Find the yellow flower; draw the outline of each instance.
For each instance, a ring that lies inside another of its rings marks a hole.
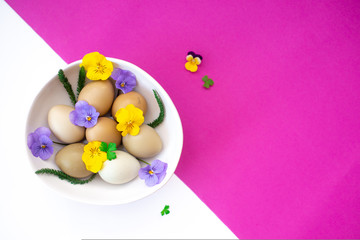
[[[134,136],[138,134],[140,130],[139,126],[144,122],[144,118],[142,109],[137,108],[132,104],[130,104],[125,107],[127,108],[122,108],[117,111],[115,115],[115,117],[118,122],[117,126],[116,127],[118,131],[122,132],[122,136],[126,136],[129,132],[129,134]]]
[[[113,66],[112,62],[107,60],[104,56],[97,52],[93,52],[93,53],[86,54],[83,58],[80,67],[83,66],[87,72],[86,76],[87,76],[88,79],[93,80],[106,80],[110,77],[113,70]]]
[[[86,166],[86,169],[92,172],[97,173],[102,168],[103,164],[107,159],[107,153],[100,150],[100,148],[101,142],[97,141],[93,141],[84,146],[84,152],[82,156],[82,159]]]
[[[191,51],[190,53],[189,51],[186,57],[187,62],[185,64],[185,68],[190,71],[192,72],[196,72],[198,69],[198,65],[200,65],[202,60],[202,56],[194,53],[194,52]]]

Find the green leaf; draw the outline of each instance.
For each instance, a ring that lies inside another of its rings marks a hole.
[[[104,152],[107,152],[108,151],[108,147],[107,143],[103,142],[102,141],[99,149]]]
[[[108,160],[112,160],[116,158],[117,157],[115,152],[108,151],[107,154],[107,158]]]
[[[68,181],[69,182],[72,184],[76,185],[77,184],[85,184],[90,182],[95,178],[96,174],[91,175],[88,179],[80,179],[72,177],[63,172],[62,171],[48,168],[45,168],[38,170],[34,173],[39,174],[45,174],[54,175],[58,177],[59,179]]]
[[[210,80],[206,74],[202,79],[204,81],[204,85],[202,85],[206,88],[208,88],[214,84],[214,82],[211,78]]]
[[[108,148],[107,152],[108,151],[113,151],[117,150],[116,145],[115,143],[109,143]]]
[[[63,85],[68,94],[70,99],[74,106],[76,104],[76,100],[75,95],[73,91],[72,87],[70,83],[66,77],[63,70],[61,68],[58,72],[58,77],[60,81]]]
[[[159,95],[156,90],[153,90],[154,95],[159,107],[160,111],[158,118],[156,119],[152,122],[148,124],[150,127],[154,128],[161,124],[163,121],[165,117],[165,108],[163,103]]]
[[[208,78],[208,76],[206,75],[201,79],[205,82],[207,82]]]
[[[169,205],[165,205],[164,209],[161,211],[161,215],[164,216],[166,213],[166,215],[170,213],[171,212],[167,209],[169,209]]]
[[[77,96],[78,98],[79,94],[85,85],[85,82],[86,72],[83,66],[82,66],[79,71],[78,83],[77,88]]]

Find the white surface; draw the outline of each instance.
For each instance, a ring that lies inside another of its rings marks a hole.
[[[63,197],[45,186],[34,173],[28,159],[25,143],[25,128],[26,118],[32,102],[42,87],[58,70],[67,64],[27,25],[20,18],[5,2],[0,1],[0,86],[0,138],[1,168],[0,181],[2,193],[0,199],[0,239],[27,239],[46,240],[60,239],[64,240],[81,239],[162,238],[236,238],[230,230],[207,208],[186,185],[174,175],[164,187],[151,196],[129,204],[110,206],[104,206],[84,204]],[[170,214],[165,216],[159,214],[165,205],[170,205]]]
[[[119,185],[114,185],[106,183],[98,175],[90,184],[82,185],[73,185],[53,177],[40,175],[39,179],[43,181],[46,185],[69,198],[87,203],[103,205],[110,205],[128,203],[148,196],[162,187],[167,183],[175,171],[179,161],[183,144],[183,134],[181,122],[177,111],[171,99],[162,87],[148,74],[136,66],[128,62],[122,60],[111,58],[106,58],[113,62],[114,66],[122,69],[129,70],[136,75],[137,85],[135,90],[143,95],[147,102],[147,112],[145,116],[145,123],[153,121],[159,115],[159,108],[152,90],[155,89],[161,97],[166,110],[166,117],[161,125],[156,128],[156,131],[162,139],[163,147],[160,153],[153,157],[144,159],[150,163],[155,159],[168,163],[167,173],[163,181],[159,184],[150,188],[139,177],[125,184]],[[59,82],[56,71],[53,77],[49,80],[36,97],[32,105],[28,116],[25,136],[34,131],[39,127],[49,127],[47,119],[48,113],[51,108],[56,105],[63,104],[71,106],[71,102],[61,83]],[[58,169],[55,163],[55,153],[46,162],[32,156],[31,151],[27,150],[28,156],[34,172],[43,168],[47,168]],[[72,86],[76,86],[78,77],[80,60],[63,67],[64,72]],[[62,146],[54,144],[54,151],[58,152]],[[60,142],[53,136],[49,136],[54,140]]]

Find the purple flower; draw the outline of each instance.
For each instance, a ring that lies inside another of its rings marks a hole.
[[[115,80],[116,80],[115,86],[119,89],[124,93],[127,93],[133,90],[136,85],[136,77],[132,72],[127,70],[123,70],[119,68],[115,68],[112,73],[111,77]]]
[[[95,107],[94,107],[90,105],[85,101],[78,101],[75,105],[75,110],[71,112],[70,112],[69,116],[70,120],[73,124],[78,126],[82,126],[86,128],[90,128],[96,125],[97,121],[98,118],[100,114],[96,111]]]
[[[27,138],[27,144],[32,153],[35,157],[39,157],[43,160],[48,160],[46,159],[50,158],[53,153],[53,146],[52,148],[53,143],[51,139],[50,140],[50,135],[51,133],[49,129],[45,127],[40,127],[35,130],[35,132],[29,134]]]
[[[151,165],[147,165],[146,167],[140,169],[139,171],[139,175],[140,179],[144,179],[147,186],[151,187],[162,182],[162,181],[166,175],[166,169],[167,171],[168,164],[163,162],[159,160],[154,160]]]

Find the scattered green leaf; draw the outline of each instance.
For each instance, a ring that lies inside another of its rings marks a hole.
[[[161,211],[161,214],[163,217],[166,213],[166,215],[170,213],[169,209],[169,205],[165,205],[164,209]]]
[[[210,85],[211,87],[214,83],[214,82],[211,78],[210,80],[206,74],[202,79],[204,81],[204,85],[202,85],[206,88],[210,88]]]

